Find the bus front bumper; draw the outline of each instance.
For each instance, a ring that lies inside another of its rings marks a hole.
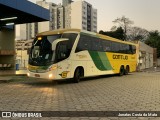
[[[57,79],[55,77],[55,73],[52,71],[44,73],[36,73],[28,71],[27,74],[28,77],[38,78],[51,79],[49,80]]]

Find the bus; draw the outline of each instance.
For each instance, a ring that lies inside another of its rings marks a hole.
[[[40,33],[36,36],[32,44],[31,51],[30,49],[28,68],[28,73],[27,73],[29,77],[44,78],[54,80],[68,79],[72,78],[75,82],[79,82],[82,77],[97,76],[102,75],[113,74],[126,75],[130,72],[136,71],[137,60],[136,47],[137,45],[133,43],[120,40],[107,36],[96,33],[86,31],[78,29],[63,29],[61,30],[57,30]]]

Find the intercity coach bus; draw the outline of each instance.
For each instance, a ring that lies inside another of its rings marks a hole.
[[[118,74],[121,76],[127,74],[136,70],[137,59],[136,54],[136,44],[120,40],[107,36],[91,32],[85,31],[78,29],[66,29],[62,30],[57,30],[40,33],[37,35],[32,44],[29,56],[28,75],[30,77],[45,78],[55,80],[62,79],[73,78],[74,82],[79,82],[82,77],[96,76],[100,75],[113,74]]]

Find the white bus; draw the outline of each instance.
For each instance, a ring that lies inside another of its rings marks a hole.
[[[136,70],[137,57],[136,56],[136,44],[119,40],[114,38],[90,32],[77,29],[67,29],[63,30],[59,30],[44,32],[37,35],[33,42],[29,56],[28,75],[29,77],[33,77],[44,78],[54,80],[62,79],[73,78],[74,82],[79,82],[81,77],[95,76],[99,75],[112,74],[117,74],[121,75],[127,74]]]

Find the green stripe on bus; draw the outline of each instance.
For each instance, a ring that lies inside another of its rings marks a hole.
[[[113,69],[111,65],[105,52],[98,52],[100,58],[106,70],[112,70]]]
[[[109,62],[105,52],[99,52],[93,51],[89,51],[89,53],[95,65],[98,69],[102,71],[107,70],[112,70],[112,68],[110,62]]]

